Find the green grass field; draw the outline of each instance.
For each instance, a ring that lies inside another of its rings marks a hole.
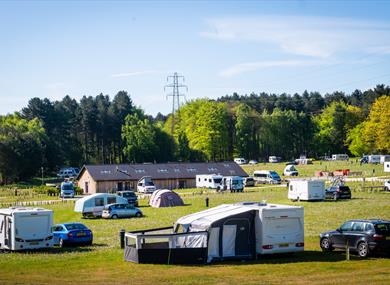
[[[361,284],[390,284],[390,258],[374,257],[362,260],[353,254],[348,262],[343,252],[321,253],[319,246],[318,234],[323,231],[337,228],[345,219],[378,217],[390,220],[390,193],[380,192],[369,193],[358,191],[358,183],[351,185],[353,197],[351,201],[326,202],[301,202],[296,204],[305,206],[305,253],[260,257],[257,261],[245,262],[238,261],[199,266],[150,265],[124,262],[123,253],[119,246],[119,229],[134,230],[173,225],[176,219],[184,215],[205,209],[205,194],[184,195],[185,206],[181,207],[156,209],[148,207],[146,200],[141,200],[141,208],[146,217],[135,219],[110,220],[94,219],[81,219],[81,214],[73,212],[72,204],[51,205],[46,207],[53,209],[55,222],[81,221],[94,231],[94,246],[63,249],[55,248],[51,251],[23,253],[0,253],[0,284],[57,284],[61,283],[94,284],[253,284],[332,284],[340,283]],[[257,201],[266,200],[273,203],[293,204],[287,198],[286,188],[248,188],[245,193],[225,194],[207,193],[211,206],[241,201]]]

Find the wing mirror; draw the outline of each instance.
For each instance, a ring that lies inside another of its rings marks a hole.
[[[341,233],[342,232],[341,228],[337,228],[336,231]]]

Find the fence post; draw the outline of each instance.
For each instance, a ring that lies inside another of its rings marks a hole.
[[[125,230],[123,229],[121,229],[119,233],[120,239],[120,246],[123,250],[125,243]]]

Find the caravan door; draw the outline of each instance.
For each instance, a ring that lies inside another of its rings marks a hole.
[[[252,238],[250,224],[250,220],[245,218],[228,219],[223,226],[222,245],[222,257],[247,257],[252,255]]]

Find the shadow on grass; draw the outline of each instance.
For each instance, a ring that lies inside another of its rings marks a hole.
[[[107,247],[107,244],[94,244],[90,246],[74,245],[70,245],[62,248],[56,246],[52,248],[28,250],[14,251],[15,252],[9,251],[1,251],[0,254],[12,253],[17,254],[25,255],[38,254],[36,255],[43,254],[52,254],[73,253],[83,253],[95,251],[98,247]]]

